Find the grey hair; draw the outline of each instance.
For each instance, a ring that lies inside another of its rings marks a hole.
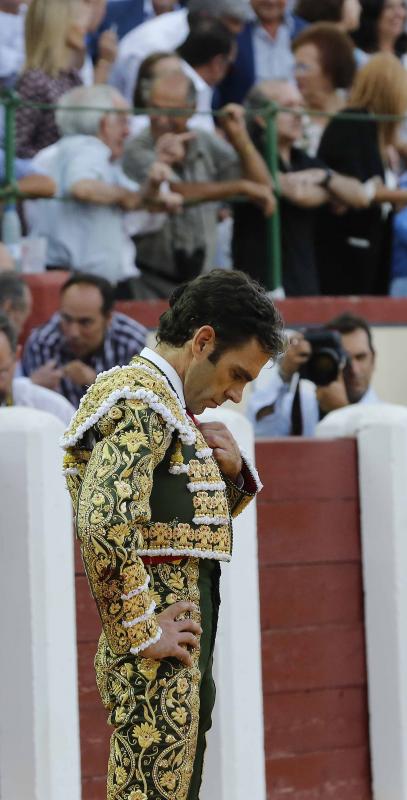
[[[10,270],[0,273],[0,311],[8,300],[11,302],[12,308],[21,310],[26,308],[27,302],[27,286],[21,276]]]
[[[4,313],[0,312],[0,333],[4,334],[9,343],[12,353],[15,354],[17,349],[17,337],[16,332],[10,320]]]
[[[114,111],[114,104],[118,99],[122,99],[118,91],[112,87],[106,85],[79,86],[67,92],[58,101],[58,108],[55,115],[57,125],[62,136],[81,135],[98,136],[101,122],[110,109]]]
[[[150,101],[152,91],[156,84],[162,81],[170,80],[175,77],[178,83],[180,78],[180,77],[185,79],[186,85],[186,95],[185,100],[189,107],[194,108],[196,107],[197,97],[197,93],[196,88],[192,80],[189,76],[182,72],[181,74],[170,73],[158,76],[142,81],[141,89],[142,93],[143,101],[148,105]]]
[[[187,7],[189,13],[203,13],[218,18],[222,16],[230,16],[245,22],[254,17],[250,7],[248,0],[188,0]]]

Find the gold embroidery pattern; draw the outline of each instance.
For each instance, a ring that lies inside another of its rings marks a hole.
[[[95,663],[98,674],[98,683],[104,701],[111,709],[110,721],[116,727],[112,736],[109,762],[107,800],[186,800],[192,775],[199,719],[199,650],[194,651],[192,668],[187,668],[173,658],[160,662],[142,656],[114,658],[103,636]],[[159,610],[181,600],[190,600],[199,608],[198,571],[198,559],[185,559],[178,562],[148,568],[151,579],[151,593],[157,604]],[[192,615],[197,622],[200,618],[199,610]]]
[[[86,468],[88,462],[91,454],[88,450],[77,448],[74,453],[65,453],[63,461],[63,470],[67,484],[67,485],[74,507],[76,507],[78,497],[80,488]]]
[[[115,422],[115,432],[95,444],[85,472],[79,495],[77,519],[77,528],[87,575],[97,604],[105,633],[113,651],[122,653],[142,648],[157,639],[159,631],[153,612],[152,599],[146,586],[147,573],[136,551],[144,546],[140,527],[150,519],[149,499],[151,491],[153,470],[163,458],[169,445],[170,437],[160,417],[140,402],[122,402],[109,410],[109,419]],[[127,627],[122,624],[142,617],[137,624]]]
[[[189,475],[191,483],[196,483],[207,482],[216,484],[224,479],[214,458],[207,458],[201,461],[197,459],[192,459],[189,463]]]
[[[99,375],[82,400],[78,410],[74,416],[63,440],[66,447],[72,446],[83,437],[84,433],[102,420],[102,435],[109,435],[109,417],[114,423],[114,417],[110,416],[113,409],[123,399],[127,398],[130,403],[132,393],[142,389],[146,395],[145,404],[149,403],[148,396],[154,396],[158,398],[164,415],[169,414],[182,429],[187,429],[191,434],[194,430],[177,399],[160,373],[151,374],[142,368],[143,362],[135,357],[129,366],[115,369]],[[133,402],[138,402],[136,397]]]
[[[220,491],[216,491],[210,494],[206,491],[198,491],[193,498],[193,502],[197,517],[198,516],[223,517],[229,518],[229,509],[225,493]]]
[[[147,551],[153,555],[158,554],[164,550],[170,550],[179,556],[194,554],[193,551],[200,551],[202,557],[212,558],[218,556],[218,560],[229,560],[231,551],[231,529],[228,525],[218,526],[214,528],[204,525],[194,527],[186,523],[151,523],[142,527],[143,549],[139,554]]]

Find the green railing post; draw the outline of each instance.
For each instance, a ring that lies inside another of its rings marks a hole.
[[[7,186],[14,186],[15,182],[15,132],[16,128],[15,119],[16,109],[19,104],[19,99],[17,94],[12,91],[5,91],[2,97],[2,103],[4,107],[5,121],[4,119],[5,141],[5,180]]]
[[[277,121],[278,107],[273,103],[268,110],[266,120],[267,124],[266,137],[266,158],[268,167],[273,179],[276,197],[276,208],[273,214],[267,221],[267,254],[268,258],[267,269],[267,289],[274,291],[282,289],[282,261],[281,238],[281,223],[279,201],[278,156],[277,125]]]

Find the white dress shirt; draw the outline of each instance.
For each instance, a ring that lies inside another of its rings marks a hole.
[[[140,354],[140,357],[144,358],[152,363],[160,369],[166,376],[171,386],[175,391],[184,409],[186,408],[183,385],[180,377],[172,365],[155,351],[147,347],[144,347]]]
[[[67,426],[69,425],[75,410],[69,401],[58,393],[32,383],[30,379],[25,377],[19,377],[13,379],[12,388],[12,394],[13,406],[34,408],[51,414],[59,419]]]

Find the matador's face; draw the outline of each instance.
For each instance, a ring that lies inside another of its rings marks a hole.
[[[203,349],[195,354],[186,372],[184,379],[184,393],[187,407],[195,414],[200,414],[207,408],[216,408],[228,400],[238,404],[241,400],[245,386],[256,378],[262,368],[269,359],[269,355],[264,352],[257,339],[253,338],[240,347],[226,350],[215,364],[209,358],[215,349],[214,342],[201,341],[198,346]]]

